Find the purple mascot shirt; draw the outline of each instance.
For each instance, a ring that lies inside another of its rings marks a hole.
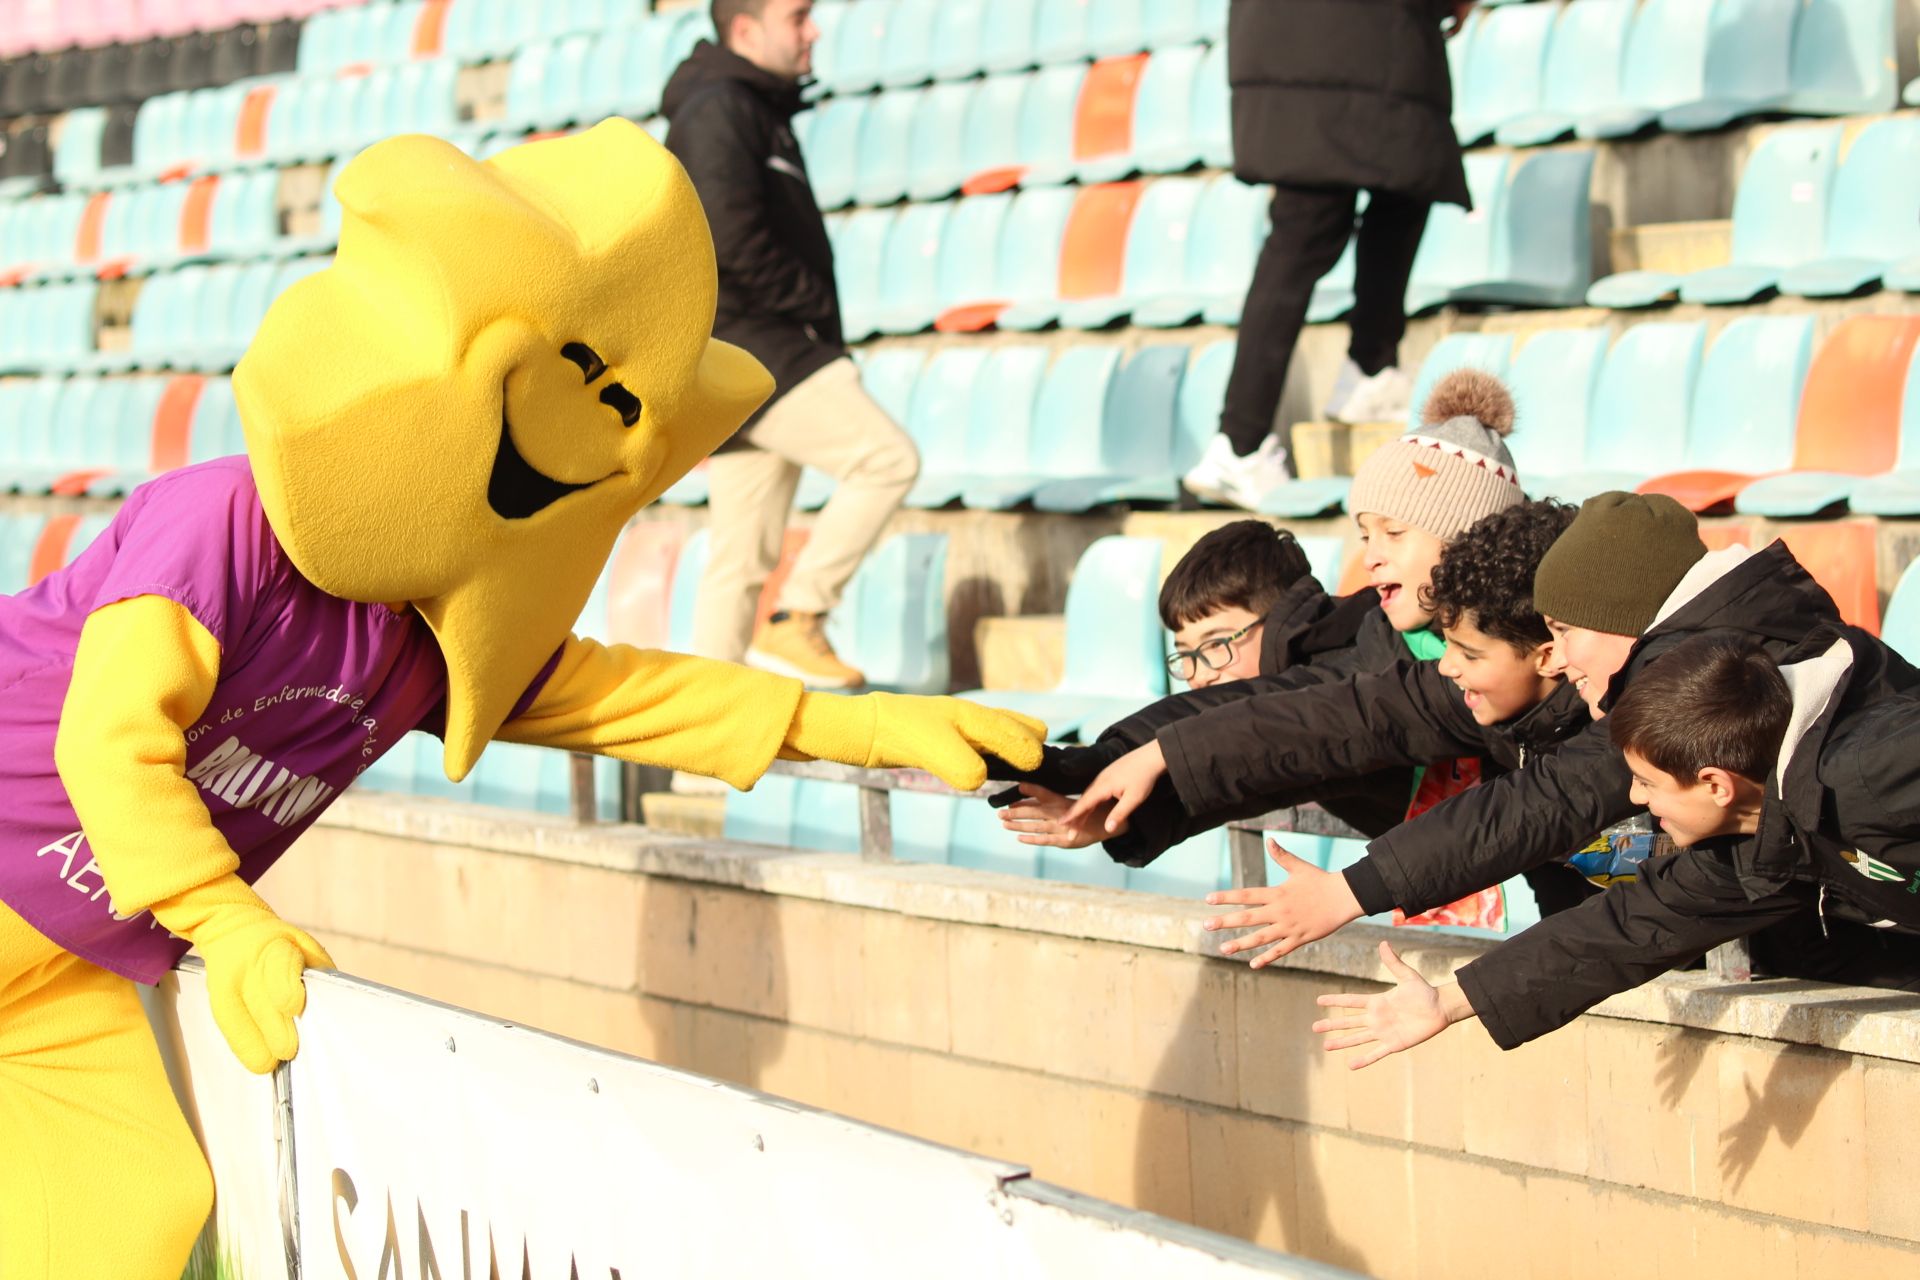
[[[221,646],[220,672],[213,700],[187,735],[186,776],[196,783],[214,824],[240,858],[240,877],[255,882],[352,780],[415,727],[439,728],[446,688],[445,664],[428,626],[416,615],[326,595],[298,573],[267,523],[246,459],[229,457],[167,474],[133,491],[108,528],[71,565],[18,595],[0,601],[0,899],[41,932],[75,955],[140,982],[155,983],[188,949],[145,913],[119,920],[54,765],[55,738],[81,629],[91,611],[141,594],[164,597],[187,609]],[[158,831],[144,857],[166,857],[166,833]],[[127,672],[128,697],[141,697],[140,672]]]

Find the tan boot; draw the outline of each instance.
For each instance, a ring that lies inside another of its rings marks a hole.
[[[748,665],[802,680],[808,688],[831,690],[857,688],[865,683],[864,675],[838,658],[824,633],[822,615],[780,611],[757,627],[746,656]]]

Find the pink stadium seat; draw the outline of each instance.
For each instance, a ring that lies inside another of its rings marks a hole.
[[[686,526],[670,521],[648,521],[631,525],[622,535],[611,563],[609,579],[609,640],[645,648],[665,649],[668,645],[673,578],[681,548],[686,538]]]

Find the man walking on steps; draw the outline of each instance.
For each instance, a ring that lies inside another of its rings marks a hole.
[[[693,650],[700,655],[761,666],[825,690],[858,687],[865,677],[834,654],[822,622],[917,476],[919,458],[912,442],[867,395],[843,342],[831,246],[791,126],[817,37],[810,0],[712,0],[712,18],[720,44],[702,41],[671,77],[664,94],[668,146],[688,171],[711,223],[720,279],[714,336],[747,349],[777,380],[773,399],[713,456],[709,464],[710,550],[695,610]],[[775,614],[755,628],[755,604],[778,559],[798,480],[807,465],[833,476],[838,484],[786,580]]]
[[[1470,205],[1451,113],[1451,87],[1441,24],[1446,18],[1462,24],[1471,5],[1450,0],[1230,0],[1228,46],[1235,174],[1245,183],[1274,183],[1270,231],[1256,265],[1241,319],[1236,353],[1217,434],[1183,483],[1195,496],[1252,509],[1293,474],[1287,442],[1274,433],[1274,418],[1314,286],[1332,268],[1353,236],[1356,254],[1350,349],[1324,413],[1348,423],[1399,420],[1406,415],[1412,382],[1398,367],[1398,347],[1405,328],[1404,294],[1432,202]],[[1370,198],[1356,225],[1356,207],[1362,191]]]

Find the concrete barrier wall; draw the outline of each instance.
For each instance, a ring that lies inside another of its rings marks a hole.
[[[1382,1277],[1607,1276],[1900,1275],[1920,1270],[1920,1206],[1909,1193],[1920,1096],[1920,1001],[1788,982],[1719,988],[1701,974],[1667,978],[1522,1051],[1501,1054],[1475,1023],[1359,1074],[1319,1051],[1309,1031],[1315,994],[1376,978],[1373,931],[1358,928],[1261,973],[1210,955],[1197,904],[929,866],[876,864],[659,835],[637,828],[588,830],[423,801],[347,798],[264,883],[270,901],[317,932],[348,971],[473,1009],[733,1081],[1031,1168],[1039,1179]],[[1478,952],[1479,943],[1401,934],[1412,961],[1434,976]]]

